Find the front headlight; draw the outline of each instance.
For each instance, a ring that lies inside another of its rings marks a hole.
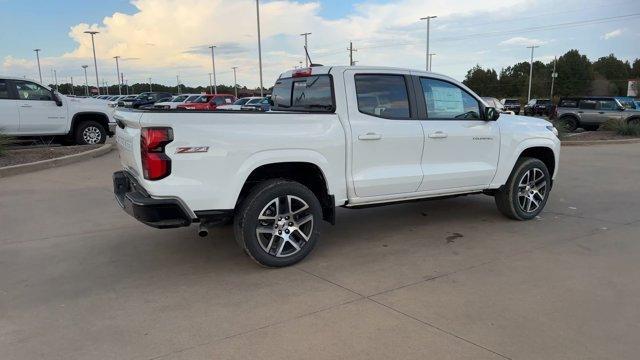
[[[545,127],[550,131],[556,136],[558,136],[558,134],[559,134],[557,129],[552,125],[549,125]]]

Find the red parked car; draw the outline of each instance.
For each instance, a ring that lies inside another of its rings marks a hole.
[[[177,106],[177,109],[190,110],[216,110],[217,107],[223,105],[231,105],[236,100],[235,96],[228,94],[204,94],[192,102],[183,104]]]

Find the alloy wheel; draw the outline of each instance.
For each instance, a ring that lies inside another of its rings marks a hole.
[[[256,228],[256,235],[259,245],[266,253],[276,257],[287,257],[298,253],[306,244],[312,235],[314,223],[314,217],[308,204],[302,198],[292,195],[282,195],[268,202],[266,206],[260,211],[258,218],[258,224]]]
[[[521,210],[527,213],[532,213],[537,211],[543,203],[547,193],[547,184],[544,172],[536,167],[528,170],[521,178],[518,185],[518,204]]]

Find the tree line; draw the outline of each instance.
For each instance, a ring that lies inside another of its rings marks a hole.
[[[557,58],[556,69],[557,76],[555,80],[553,93],[554,97],[587,95],[602,96],[627,96],[628,79],[640,79],[640,59],[635,59],[632,64],[627,61],[622,61],[611,54],[592,62],[584,55],[580,54],[578,50],[571,50]],[[468,71],[463,82],[467,86],[481,96],[490,96],[498,98],[520,98],[521,102],[526,99],[528,91],[530,62],[521,62],[514,65],[501,69],[499,74],[492,68],[483,69],[479,64]],[[544,63],[540,61],[533,61],[533,76],[531,92],[531,98],[550,98],[554,61]]]

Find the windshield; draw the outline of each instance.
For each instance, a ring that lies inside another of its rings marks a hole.
[[[145,99],[152,94],[148,92],[145,93],[142,93],[137,96],[136,99]]]
[[[519,101],[516,99],[506,99],[504,103],[506,106],[506,104],[511,105],[519,105]]]
[[[171,102],[184,102],[188,97],[188,95],[178,95],[180,96],[175,96],[174,98],[169,101]]]
[[[261,103],[259,102],[263,99],[259,98],[256,98],[258,99],[251,99],[245,104],[249,105],[256,104]]]
[[[537,100],[537,104],[540,105],[547,105],[551,103],[552,102],[548,99],[539,99],[541,100]]]
[[[242,98],[237,100],[232,104],[235,105],[243,105],[247,103],[250,99],[248,98]]]
[[[331,77],[328,75],[318,75],[308,77],[279,79],[274,86],[272,96],[272,100],[274,104],[273,109],[278,110],[309,111],[332,112],[335,110],[335,104],[333,100],[333,91]]]
[[[630,109],[635,109],[635,105],[633,99],[628,98],[624,97],[619,97],[615,99],[625,108]]]
[[[194,100],[193,103],[207,103],[210,99],[210,97],[208,96],[200,96]]]

